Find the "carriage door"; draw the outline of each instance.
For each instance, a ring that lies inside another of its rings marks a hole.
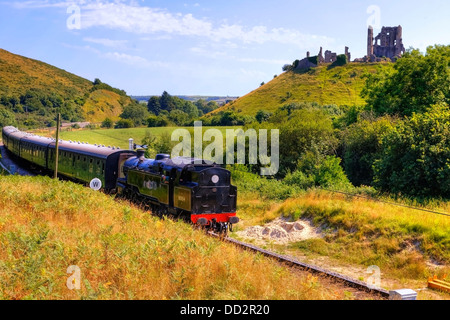
[[[133,155],[122,153],[124,154],[120,154],[118,164],[118,178],[125,178],[125,176],[123,170],[123,166],[127,159],[128,159]]]
[[[173,169],[170,171],[169,182],[169,205],[170,207],[174,207],[174,186],[177,174],[177,169]]]

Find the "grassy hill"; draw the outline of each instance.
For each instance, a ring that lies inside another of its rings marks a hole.
[[[42,125],[54,118],[54,114],[59,107],[65,111],[66,120],[84,120],[94,122],[101,121],[107,117],[117,120],[124,107],[134,102],[122,91],[102,83],[95,86],[93,82],[43,62],[25,57],[0,49],[0,109],[6,110],[14,114],[17,121],[21,124],[33,128],[33,124]]]
[[[331,104],[340,105],[362,105],[366,102],[361,98],[360,93],[365,83],[364,75],[370,73],[375,73],[385,68],[391,68],[393,64],[383,63],[364,64],[362,63],[350,63],[346,65],[331,68],[330,65],[323,65],[308,71],[291,71],[282,74],[263,86],[213,112],[214,113],[231,109],[242,114],[251,115],[255,115],[258,110],[274,111],[285,104],[296,102],[316,102],[323,105]]]
[[[0,95],[17,96],[23,94],[28,90],[33,89],[38,89],[48,94],[55,93],[64,96],[73,97],[83,95],[92,87],[92,82],[63,70],[40,61],[13,54],[0,48]]]

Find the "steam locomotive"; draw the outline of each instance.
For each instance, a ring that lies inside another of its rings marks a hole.
[[[137,200],[151,207],[153,213],[159,216],[168,215],[187,218],[193,223],[213,230],[217,232],[224,233],[240,220],[236,215],[237,193],[237,188],[231,184],[231,173],[216,164],[192,158],[179,158],[171,159],[169,155],[163,154],[157,155],[155,159],[146,159],[142,149],[136,152],[102,145],[91,145],[86,143],[60,140],[58,150],[58,174],[64,177],[80,183],[88,185],[95,179],[100,180],[102,188],[106,193],[113,193]],[[33,166],[48,173],[53,173],[55,169],[56,157],[56,140],[38,136],[23,132],[13,127],[4,127],[2,131],[2,137],[5,148],[15,156]]]

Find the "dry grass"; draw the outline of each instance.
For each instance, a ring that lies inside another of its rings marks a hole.
[[[334,104],[339,106],[344,105],[352,106],[365,104],[365,100],[361,98],[360,93],[365,83],[365,79],[363,76],[367,73],[374,73],[383,68],[389,68],[392,64],[373,64],[351,63],[344,66],[329,69],[327,65],[315,68],[308,72],[285,72],[268,83],[233,102],[228,104],[223,107],[216,110],[212,114],[229,109],[249,115],[255,115],[259,110],[274,111],[283,105],[295,102],[316,102],[322,105]]]
[[[118,202],[107,196],[69,182],[57,182],[48,178],[0,177],[0,299],[224,299],[344,299],[349,294],[335,288],[323,288],[316,278],[298,275],[261,256],[245,252],[211,238],[181,222],[159,220],[125,202]],[[65,284],[70,275],[65,272],[73,264],[81,269],[81,290],[69,290]]]
[[[304,218],[311,219],[316,226],[321,226],[326,235],[324,239],[316,239],[295,244],[297,248],[322,255],[340,259],[342,261],[364,265],[377,265],[400,278],[417,279],[426,279],[426,277],[437,273],[442,275],[450,271],[450,221],[448,217],[397,206],[356,198],[350,198],[343,195],[317,191],[313,191],[293,199],[289,199],[277,210],[277,214],[294,219]]]

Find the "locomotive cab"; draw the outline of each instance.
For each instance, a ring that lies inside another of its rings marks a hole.
[[[130,158],[123,164],[123,172],[126,178],[118,179],[118,190],[122,193],[143,198],[145,202],[151,205],[153,211],[159,215],[169,213],[173,215],[190,217],[191,222],[222,231],[240,221],[236,216],[237,188],[231,184],[231,173],[217,165],[190,158],[180,158],[170,159],[169,155],[160,154],[153,160],[145,159],[143,152],[138,152],[137,157]]]

